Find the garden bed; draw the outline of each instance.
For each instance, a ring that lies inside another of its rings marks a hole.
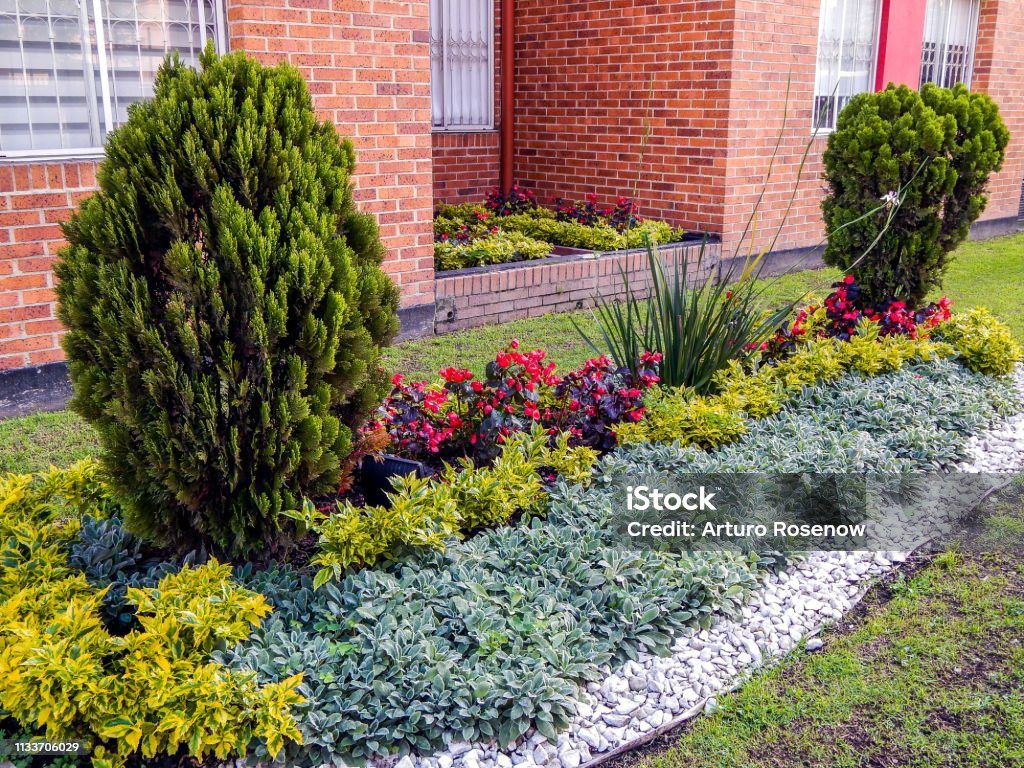
[[[621,196],[614,205],[600,206],[594,194],[585,201],[566,203],[559,199],[551,199],[551,208],[540,206],[533,195],[514,186],[507,194],[494,189],[482,204],[438,205],[434,218],[435,250],[435,271],[439,273],[460,271],[473,268],[536,260],[575,253],[604,253],[657,245],[693,243],[706,239],[703,233],[686,231],[659,220],[643,219],[633,201]]]
[[[869,577],[885,571],[897,558],[832,554],[795,563],[777,577],[759,561],[739,554],[694,553],[668,557],[654,552],[622,550],[606,525],[620,503],[612,480],[654,470],[697,471],[754,468],[764,471],[902,471],[947,466],[968,458],[982,433],[1020,407],[1018,391],[994,378],[969,372],[957,362],[927,358],[928,344],[872,345],[904,349],[897,367],[875,376],[855,372],[800,392],[773,417],[751,421],[747,432],[709,452],[692,446],[638,443],[617,449],[595,471],[596,484],[560,482],[550,489],[547,519],[484,531],[464,542],[449,541],[445,552],[410,551],[396,565],[353,571],[315,591],[309,576],[287,566],[233,571],[236,585],[263,597],[275,609],[249,637],[213,654],[212,659],[240,676],[254,671],[261,686],[284,684],[303,674],[296,692],[306,699],[292,706],[303,744],[288,745],[283,757],[290,765],[311,766],[399,750],[402,765],[438,768],[520,764],[572,768],[669,724],[736,682],[749,669],[791,648],[819,623],[841,615]],[[181,561],[155,561],[125,533],[116,516],[108,521],[84,519],[80,533],[62,523],[72,562],[96,586],[111,583],[150,588],[181,566]],[[860,366],[870,363],[873,346],[848,347]],[[1020,420],[981,437],[989,446],[999,433],[1017,435]],[[103,609],[118,615],[125,607],[122,590]]]

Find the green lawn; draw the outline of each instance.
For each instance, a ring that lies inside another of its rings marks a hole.
[[[586,328],[593,338],[598,337],[590,313],[585,311],[535,318],[401,343],[388,350],[386,360],[389,367],[411,378],[433,378],[440,368],[460,364],[480,374],[489,360],[514,337],[526,347],[543,347],[561,371],[578,366],[594,353],[577,334],[573,321]],[[1024,275],[1024,233],[983,242],[967,243],[960,248],[948,274],[943,292],[953,298],[955,307],[986,305],[1010,324],[1018,338],[1024,340],[1024,295],[1020,283]],[[43,469],[52,463],[62,466],[95,450],[95,440],[90,428],[73,415],[63,412],[0,421],[0,471],[28,472]],[[824,269],[793,273],[772,281],[766,296],[770,301],[783,300],[811,291],[823,296],[839,273]]]
[[[765,672],[719,700],[719,711],[693,720],[671,746],[619,761],[618,768],[742,768],[902,766],[937,768],[1024,766],[1024,564],[1017,554],[947,552],[914,575],[877,589],[866,601],[865,618],[849,633],[825,632],[823,650],[812,655],[797,651],[781,666]],[[1013,519],[1018,534],[1023,511],[1018,499]]]

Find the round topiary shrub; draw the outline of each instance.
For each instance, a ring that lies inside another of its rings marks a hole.
[[[158,72],[154,97],[131,108],[127,123],[110,135],[98,177],[99,188],[63,227],[68,243],[56,268],[60,318],[69,330],[63,342],[75,391],[71,406],[97,428],[110,478],[124,502],[128,527],[152,541],[181,549],[204,547],[234,555],[275,548],[286,533],[281,510],[298,506],[301,496],[332,491],[351,447],[352,433],[388,390],[378,367],[379,348],[397,332],[397,290],[380,268],[383,252],[374,220],[355,210],[350,185],[355,153],[329,123],[318,122],[303,78],[290,66],[265,67],[239,53],[219,57],[207,49],[198,72],[171,57]]]
[[[947,90],[928,83],[919,91],[892,85],[882,92],[856,95],[840,113],[836,129],[829,137],[823,160],[829,193],[822,203],[828,238],[824,262],[852,272],[870,304],[894,297],[918,307],[932,288],[939,287],[949,254],[968,236],[970,228],[988,203],[985,188],[989,175],[1001,168],[1010,136],[1000,117],[998,107],[987,95],[969,92],[963,84]]]

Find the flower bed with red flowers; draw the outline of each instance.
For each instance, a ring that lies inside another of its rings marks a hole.
[[[433,464],[466,456],[479,465],[490,463],[499,453],[508,435],[540,426],[553,436],[567,432],[571,445],[587,446],[606,453],[616,444],[614,425],[642,419],[644,393],[658,382],[659,354],[645,354],[638,372],[616,368],[607,357],[596,358],[560,377],[542,349],[522,351],[515,340],[487,366],[485,378],[479,381],[470,370],[452,367],[440,371],[442,381],[432,385],[424,381],[405,382],[399,374],[393,378],[394,388],[383,407],[377,427],[387,431],[391,439],[390,450],[399,455]]]
[[[812,338],[835,338],[845,342],[858,334],[858,326],[863,320],[877,323],[878,337],[905,336],[916,339],[924,332],[950,319],[952,301],[946,297],[918,309],[910,309],[903,301],[891,299],[869,306],[863,299],[861,289],[851,275],[832,285],[833,291],[819,304],[811,304],[798,311],[792,323],[780,329],[772,339],[762,345],[768,359],[777,359],[786,356],[795,350],[797,342]]]
[[[589,194],[584,201],[566,201],[553,196],[549,201],[550,207],[540,206],[533,192],[514,187],[507,193],[495,188],[482,204],[437,205],[434,221],[436,269],[444,271],[543,258],[557,247],[603,252],[643,247],[649,242],[662,245],[686,240],[688,234],[665,221],[641,218],[636,202],[622,195],[612,204],[601,204],[595,194]]]
[[[587,226],[607,225],[621,233],[640,224],[643,220],[638,213],[638,207],[630,198],[623,196],[618,197],[614,206],[599,205],[596,194],[589,193],[584,201],[567,202],[557,197],[551,200],[558,221],[573,222]]]

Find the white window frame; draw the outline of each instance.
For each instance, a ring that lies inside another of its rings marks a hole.
[[[432,105],[432,132],[470,133],[491,131],[495,129],[495,33],[494,0],[468,0],[472,2],[481,2],[486,12],[485,34],[487,47],[486,76],[486,119],[480,124],[471,124],[450,122],[450,111],[448,105],[452,102],[453,84],[449,77],[449,69],[444,65],[449,61],[452,42],[447,31],[455,0],[430,0],[430,11],[431,26],[429,33],[430,44]],[[434,123],[434,100],[440,95],[441,103],[441,122]],[[434,29],[432,21],[435,14],[435,5],[440,5],[441,30]],[[433,75],[435,67],[439,67],[441,73],[440,82],[435,82]]]
[[[89,62],[95,60],[100,82],[100,92],[95,94],[97,102],[89,108],[96,110],[92,115],[103,124],[103,136],[107,135],[116,128],[113,110],[113,101],[107,57],[105,19],[101,0],[80,0],[82,15],[86,15],[86,4],[91,5],[95,32],[88,50]],[[93,147],[10,150],[0,150],[0,161],[5,160],[89,160],[102,157],[104,150],[103,146]],[[228,49],[226,30],[225,0],[213,0],[215,16],[212,20],[214,28],[214,44],[218,53],[225,53]],[[205,2],[198,0],[197,9],[199,20],[200,48],[204,49],[208,41]],[[89,90],[94,90],[90,79]]]
[[[979,18],[980,14],[980,0],[969,0],[971,5],[968,21],[968,35],[969,45],[967,59],[965,63],[965,76],[963,83],[970,89],[973,74],[977,43]],[[922,79],[918,86],[922,86],[926,82],[934,82],[938,85],[944,87],[943,83],[945,78],[947,63],[946,49],[948,45],[950,26],[952,14],[952,3],[949,4],[945,18],[942,45],[942,58],[936,60],[935,65],[938,70],[937,82],[932,80],[926,81]],[[939,51],[935,51],[937,58]]]
[[[826,136],[836,130],[834,125],[818,125],[818,118],[815,114],[816,108],[816,102],[819,96],[817,89],[819,52],[825,19],[823,7],[819,13],[819,22],[818,35],[815,53],[815,81],[811,115],[811,133],[816,136]],[[869,90],[864,92],[872,92],[877,75],[881,36],[881,28],[883,4],[883,0],[871,0],[875,5],[874,54],[870,63],[870,70],[868,74]],[[836,108],[838,104],[838,83],[834,83],[832,89],[830,97],[833,101],[834,111],[834,119],[837,120],[840,109]],[[845,19],[847,3],[852,2],[858,2],[858,0],[842,0],[842,14]],[[842,61],[842,53],[839,54],[840,66]],[[841,78],[844,73],[840,68],[839,75]]]

